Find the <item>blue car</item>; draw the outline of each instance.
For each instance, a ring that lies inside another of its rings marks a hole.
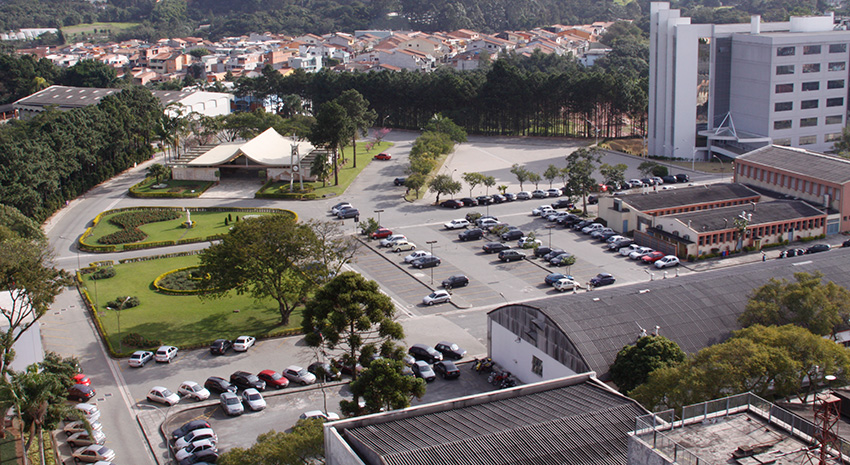
[[[554,273],[547,275],[544,281],[546,285],[554,285],[554,283],[563,278],[566,278],[573,279],[572,276],[563,274],[561,273]]]

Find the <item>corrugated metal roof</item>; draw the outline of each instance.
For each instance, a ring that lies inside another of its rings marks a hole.
[[[633,427],[635,417],[646,411],[633,401],[615,393],[591,379],[580,383],[459,408],[455,408],[378,423],[343,429],[343,434],[363,458],[373,453],[380,457],[380,463],[392,465],[449,464],[468,465],[529,464],[626,464],[627,434]]]
[[[699,232],[725,230],[735,227],[734,223],[743,211],[752,216],[749,226],[755,226],[789,220],[802,219],[821,216],[826,214],[804,201],[786,201],[778,200],[769,202],[760,202],[754,207],[747,205],[742,205],[670,215],[669,218],[674,218],[685,224],[690,224],[691,228]]]
[[[760,196],[757,192],[741,184],[731,183],[714,184],[664,190],[650,191],[645,194],[641,193],[629,194],[616,197],[639,211],[651,211],[661,209],[672,208],[723,201],[727,201]]]
[[[836,184],[844,184],[850,181],[850,160],[838,156],[809,151],[804,149],[776,146],[771,145],[763,147],[739,156],[737,159],[758,164],[774,169],[811,177]]]

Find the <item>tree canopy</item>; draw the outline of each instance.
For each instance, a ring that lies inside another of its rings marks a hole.
[[[341,411],[347,415],[358,415],[376,413],[387,410],[392,410],[406,408],[410,406],[412,398],[420,398],[426,393],[426,384],[423,379],[405,375],[402,372],[403,362],[386,358],[382,358],[371,362],[367,368],[349,386],[351,391],[354,395],[354,401],[343,400],[340,404]],[[365,407],[360,407],[357,399],[364,399]]]
[[[587,195],[597,182],[593,175],[599,161],[599,155],[597,149],[592,149],[580,148],[567,156],[567,163],[566,170],[569,176],[568,186],[573,193],[581,196],[582,200],[584,214],[587,215]]]
[[[259,435],[255,444],[249,448],[234,447],[229,449],[219,457],[216,463],[220,465],[293,465],[316,464],[324,463],[324,446],[323,423],[320,419],[300,419],[290,432],[277,432],[273,430]]]
[[[612,380],[622,392],[627,394],[636,387],[646,381],[650,373],[657,369],[670,366],[675,366],[685,360],[685,354],[676,343],[662,336],[643,336],[638,339],[636,344],[626,346],[619,351],[615,360],[611,367],[611,374]]]

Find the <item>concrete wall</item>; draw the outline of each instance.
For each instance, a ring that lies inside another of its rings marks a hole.
[[[576,373],[532,345],[521,339],[517,342],[517,336],[508,329],[490,320],[490,356],[499,366],[510,372],[524,383],[532,383],[575,375]],[[532,372],[532,359],[533,355],[542,361],[542,377]]]
[[[216,182],[220,179],[214,174],[219,170],[214,167],[197,167],[175,166],[172,169],[172,178],[176,180],[208,181]]]
[[[339,433],[336,428],[332,427],[332,423],[324,426],[324,442],[326,465],[364,465],[364,463]]]
[[[627,461],[628,465],[670,465],[675,463],[658,453],[647,444],[634,436],[630,436],[628,440],[628,452]]]

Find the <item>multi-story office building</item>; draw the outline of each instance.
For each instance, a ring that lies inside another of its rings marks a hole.
[[[648,150],[651,155],[684,158],[710,159],[715,156],[736,157],[751,150],[770,144],[799,147],[822,152],[830,150],[846,122],[848,91],[848,49],[850,31],[835,29],[832,15],[812,17],[792,17],[788,22],[762,23],[759,16],[754,16],[749,24],[691,24],[690,18],[681,17],[679,10],[671,10],[668,2],[653,2],[651,6],[651,28]]]

